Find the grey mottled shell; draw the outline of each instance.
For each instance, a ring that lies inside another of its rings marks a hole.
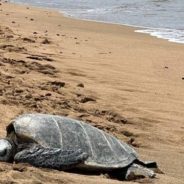
[[[112,136],[86,123],[65,117],[59,116],[50,115],[42,114],[27,114],[20,116],[11,122],[13,124],[16,135],[23,141],[27,138],[33,140],[39,144],[45,147],[50,147],[61,148],[65,150],[72,149],[81,149],[89,154],[89,158],[85,161],[85,165],[90,168],[97,168],[106,169],[121,168],[125,167],[132,163],[137,157],[136,153],[131,147]]]

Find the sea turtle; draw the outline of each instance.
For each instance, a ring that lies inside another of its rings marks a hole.
[[[101,130],[81,121],[76,120],[61,116],[44,114],[24,114],[13,120],[7,127],[7,134],[6,138],[0,140],[0,161],[11,162],[15,161],[15,163],[21,162],[30,164],[37,167],[50,168],[61,170],[73,169],[78,170],[84,170],[92,172],[94,171],[98,171],[102,173],[109,173],[110,176],[115,176],[119,178],[128,180],[143,177],[148,177],[152,178],[155,177],[155,173],[152,169],[157,167],[156,162],[144,162],[139,160],[137,154],[134,149],[130,146],[111,135]]]

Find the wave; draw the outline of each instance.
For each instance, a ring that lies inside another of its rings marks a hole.
[[[165,39],[171,42],[180,43],[184,44],[184,30],[171,29],[157,28],[145,28],[147,29],[138,30],[134,31],[140,33],[145,33],[158,38]]]

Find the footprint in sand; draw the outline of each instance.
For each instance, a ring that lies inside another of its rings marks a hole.
[[[86,77],[86,74],[85,76],[84,72],[81,71],[76,69],[68,69],[67,72],[68,73],[73,76]]]
[[[103,117],[108,120],[108,121],[113,122],[120,124],[127,124],[128,122],[126,118],[115,112],[107,110],[95,110],[91,112],[91,114],[99,117]]]
[[[39,88],[42,90],[46,90],[56,92],[58,92],[58,90],[64,87],[65,87],[66,83],[61,81],[48,81],[50,82],[46,82],[39,85]]]
[[[21,39],[25,42],[31,43],[35,43],[35,40],[25,37]]]
[[[0,49],[3,50],[10,52],[18,52],[27,51],[27,49],[23,47],[19,47],[12,45],[7,45],[9,44],[5,45],[7,44],[4,45],[0,45]]]
[[[44,61],[49,61],[50,62],[55,61],[53,59],[43,55],[32,55],[25,57],[33,60]]]
[[[54,77],[58,73],[57,69],[53,66],[48,64],[43,64],[45,65],[35,62],[26,62],[22,60],[18,60],[6,58],[3,58],[2,61],[2,63],[6,64],[10,64],[10,65],[14,66],[15,69],[17,69],[17,68],[22,71],[28,71],[25,73],[30,73],[31,71],[35,71],[43,74],[52,76]]]
[[[43,65],[36,62],[31,62],[33,63],[27,64],[24,66],[28,68],[31,70],[33,70],[43,74],[54,76],[56,76],[57,71],[58,72],[54,66],[47,64]]]
[[[45,44],[50,44],[51,42],[46,38],[40,43]]]
[[[92,97],[83,96],[79,98],[81,99],[79,101],[82,103],[93,102],[97,102],[95,101],[97,100]]]
[[[79,87],[84,88],[84,84],[83,83],[79,83],[78,85],[77,83],[77,87]]]

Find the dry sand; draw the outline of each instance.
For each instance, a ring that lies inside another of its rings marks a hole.
[[[156,180],[145,180],[135,181],[139,183],[178,184],[184,183],[184,79],[184,46],[157,39],[144,34],[134,33],[134,29],[129,27],[84,21],[75,20],[67,18],[56,12],[27,6],[22,6],[1,2],[0,9],[0,122],[0,134],[3,138],[6,133],[5,128],[13,117],[23,113],[32,112],[38,112],[64,115],[86,121],[112,134],[125,141],[132,143],[142,159],[157,161],[160,168],[165,174],[158,174]],[[36,168],[25,165],[16,165],[0,163],[0,183],[79,183],[92,183],[113,184],[122,182],[110,179],[103,175],[97,176],[89,176]]]

